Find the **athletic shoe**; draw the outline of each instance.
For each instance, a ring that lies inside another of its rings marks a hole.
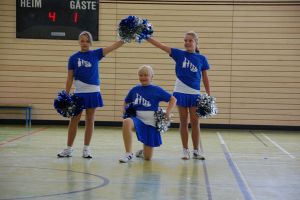
[[[189,149],[187,149],[183,148],[183,155],[182,159],[185,160],[189,160],[190,158],[190,154]]]
[[[135,154],[136,157],[140,158],[144,158],[143,150],[138,150]]]
[[[123,156],[125,157],[120,158],[119,161],[121,163],[126,163],[133,159],[134,158],[133,153],[127,153]]]
[[[199,150],[193,150],[193,159],[205,160],[205,157],[201,154]]]
[[[90,158],[88,159],[92,158],[92,157],[90,149],[83,149],[83,153],[82,157],[85,158]]]
[[[72,157],[72,155],[73,149],[72,149],[66,148],[68,149],[65,149],[61,152],[58,154],[57,153],[57,157]]]

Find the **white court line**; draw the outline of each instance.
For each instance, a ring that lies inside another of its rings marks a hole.
[[[228,147],[225,141],[222,136],[218,131],[217,134],[219,138],[220,142],[226,150],[235,169],[238,173],[238,175],[242,181],[248,192],[250,196],[250,200],[251,199],[255,200],[256,199],[246,180],[240,170],[236,163],[233,161],[231,152],[230,152]],[[239,185],[241,184],[239,183],[238,183]],[[233,170],[232,168],[231,170]]]
[[[294,159],[295,159],[295,156],[294,156],[290,153],[287,151],[282,147],[274,141],[269,137],[266,135],[262,133],[263,136],[267,139],[274,145],[279,149],[290,157]]]

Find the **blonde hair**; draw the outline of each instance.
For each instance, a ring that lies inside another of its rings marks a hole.
[[[199,40],[198,34],[194,31],[189,31],[185,33],[185,36],[189,35],[192,36],[196,44],[196,48],[195,51],[198,52],[199,52],[198,42]]]
[[[80,40],[80,37],[84,35],[85,36],[87,37],[90,44],[92,45],[93,39],[91,33],[87,31],[82,31],[79,35],[78,40]]]
[[[149,65],[141,65],[143,66],[139,67],[138,71],[138,75],[142,74],[146,74],[151,76],[152,78],[154,74],[154,72],[151,66]]]

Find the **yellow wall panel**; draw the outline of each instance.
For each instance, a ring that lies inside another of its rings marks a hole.
[[[94,41],[93,48],[105,47],[117,39],[117,26],[120,20],[128,15],[137,15],[143,18],[147,18],[153,25],[155,37],[170,47],[183,48],[183,36],[186,31],[193,30],[199,33],[200,50],[208,59],[211,66],[209,73],[212,95],[216,97],[220,113],[212,119],[200,119],[201,123],[220,124],[271,125],[300,126],[300,63],[300,5],[291,1],[279,0],[243,0],[236,2],[230,0],[188,1],[190,2],[174,1],[170,2],[164,1],[139,1],[139,5],[134,1],[115,1],[105,0],[100,2],[99,29],[99,41]],[[33,105],[33,119],[44,120],[65,120],[53,108],[53,100],[56,96],[58,91],[65,87],[68,57],[79,49],[77,41],[59,40],[25,39],[15,38],[16,18],[15,1],[4,0],[0,1],[0,103],[27,103]],[[138,83],[137,68],[143,64],[150,64],[155,70],[154,83],[162,86],[171,93],[173,89],[175,81],[174,61],[164,52],[145,42],[140,44],[130,43],[113,52],[103,59],[100,64],[101,88],[105,106],[96,111],[96,121],[121,121],[121,111],[123,100],[129,89]],[[0,119],[24,119],[24,113],[17,111],[1,111]],[[174,109],[174,122],[179,122],[178,110]]]

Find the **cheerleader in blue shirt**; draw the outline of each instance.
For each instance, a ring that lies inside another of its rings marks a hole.
[[[83,153],[83,158],[92,158],[89,146],[94,128],[94,120],[95,112],[97,107],[102,107],[103,103],[100,91],[99,69],[99,61],[109,53],[114,50],[122,46],[125,43],[122,41],[118,41],[107,47],[94,50],[90,50],[92,43],[92,36],[88,31],[83,31],[79,36],[80,51],[77,52],[70,57],[68,63],[68,72],[66,84],[66,92],[69,93],[71,89],[73,82],[75,86],[75,94],[83,99],[84,103],[84,107],[86,111],[85,130],[84,144]],[[71,157],[73,151],[72,147],[77,131],[78,123],[80,122],[81,114],[80,114],[70,119],[68,133],[67,148],[57,155],[59,157]]]
[[[147,39],[148,42],[157,47],[161,49],[170,55],[176,63],[175,70],[176,68],[176,81],[173,94],[177,100],[177,104],[180,117],[180,130],[183,149],[183,155],[182,159],[190,159],[190,153],[188,147],[188,116],[190,116],[190,121],[192,128],[193,154],[193,158],[203,160],[205,159],[200,151],[199,147],[200,137],[200,133],[199,120],[196,111],[197,99],[200,94],[200,83],[202,78],[204,85],[207,94],[210,96],[210,92],[209,81],[207,71],[209,69],[209,65],[205,56],[201,55],[198,48],[198,37],[196,33],[192,31],[185,33],[184,44],[185,50],[178,49],[169,47],[152,38]]]
[[[162,143],[161,135],[155,126],[154,116],[154,112],[158,110],[159,104],[160,101],[169,102],[166,111],[167,118],[170,118],[170,113],[176,103],[176,98],[160,87],[152,84],[151,83],[153,75],[153,69],[149,66],[143,66],[139,68],[138,73],[140,84],[132,88],[129,92],[125,99],[124,106],[124,114],[125,112],[125,108],[127,104],[132,103],[134,108],[136,111],[136,116],[127,118],[123,120],[123,125],[122,130],[126,154],[118,160],[122,163],[126,163],[134,158],[132,151],[132,130],[135,129],[138,140],[144,144],[144,148],[136,153],[136,157],[142,157],[146,160],[151,160],[153,153],[153,148],[161,145]]]

